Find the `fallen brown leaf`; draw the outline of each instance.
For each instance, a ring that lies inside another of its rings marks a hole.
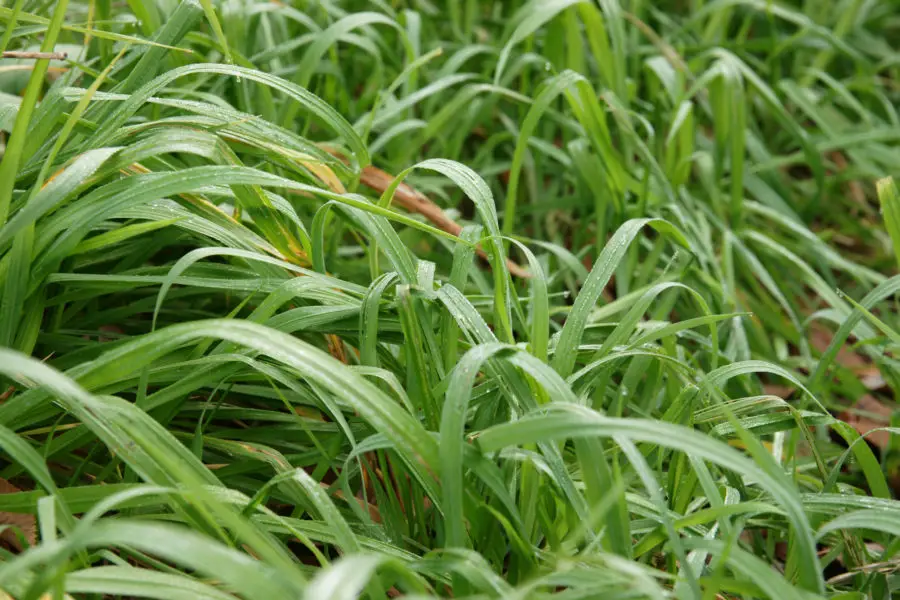
[[[10,525],[19,529],[30,546],[36,544],[36,520],[34,515],[27,514],[6,512],[0,511],[0,525]],[[19,538],[12,529],[6,529],[0,535],[0,539],[21,552],[24,548]],[[0,494],[5,494],[21,492],[22,490],[0,477]]]
[[[886,450],[890,444],[891,433],[884,431],[877,431],[869,433],[876,429],[889,426],[893,409],[872,395],[863,395],[855,404],[852,410],[843,411],[837,416],[850,425],[861,435],[866,435],[866,439],[881,450]]]
[[[845,344],[839,349],[836,359],[837,363],[846,368],[856,371],[861,371],[870,367],[870,363],[860,355],[850,350]],[[813,323],[810,329],[810,340],[812,347],[821,353],[827,349],[833,338],[833,333],[823,326],[817,323]]]
[[[881,450],[887,450],[890,440],[891,434],[883,431],[869,432],[888,426],[894,409],[883,401],[873,395],[867,394],[862,396],[851,406],[836,415],[842,420],[849,424],[861,435],[865,435],[867,440]],[[873,365],[864,357],[843,345],[836,356],[836,363],[852,371],[869,390],[882,389],[886,384],[877,367]],[[826,327],[814,323],[810,331],[810,342],[817,351],[824,352],[831,342],[833,335]]]
[[[786,400],[795,390],[795,388],[786,385],[765,383],[762,388],[766,394],[779,397]]]
[[[887,383],[881,374],[880,370],[876,366],[871,366],[858,372],[857,375],[866,388],[873,391],[882,389],[887,387]]]

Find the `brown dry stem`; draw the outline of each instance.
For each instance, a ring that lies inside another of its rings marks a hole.
[[[392,201],[407,211],[413,213],[421,214],[438,228],[457,237],[462,229],[460,225],[448,217],[441,208],[424,195],[405,183],[401,183],[395,190]],[[381,194],[391,185],[396,177],[378,168],[370,165],[363,168],[360,181],[364,185]],[[511,274],[520,278],[531,278],[529,270],[507,258],[507,266]],[[329,148],[322,148],[336,157],[346,160],[339,152]],[[476,251],[480,257],[487,259],[487,254],[479,247]]]

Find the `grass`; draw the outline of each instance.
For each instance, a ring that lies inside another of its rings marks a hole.
[[[894,1],[632,0],[497,2],[345,2],[18,0],[0,6],[1,50],[68,52],[67,59],[0,61],[0,374],[5,392],[0,407],[0,521],[6,523],[0,555],[0,589],[15,598],[470,598],[887,599],[900,594],[900,515],[895,392],[899,388],[900,196],[892,178],[900,175],[900,18]]]

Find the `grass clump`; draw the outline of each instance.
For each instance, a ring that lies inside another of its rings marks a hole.
[[[326,2],[24,1],[1,7],[2,51],[67,52],[65,60],[4,59],[0,66],[0,289],[0,370],[5,391],[0,409],[0,515],[4,523],[0,589],[16,598],[493,598],[890,598],[899,588],[900,514],[894,393],[898,388],[898,194],[892,178],[900,174],[897,49],[900,23],[892,0],[841,3],[736,1]]]

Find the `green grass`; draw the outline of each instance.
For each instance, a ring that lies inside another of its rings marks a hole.
[[[0,393],[0,477],[23,491],[0,494],[0,521],[9,523],[0,554],[0,589],[17,599],[58,598],[258,599],[459,598],[889,599],[900,594],[900,482],[894,392],[899,389],[900,197],[892,178],[900,176],[900,14],[893,0],[603,0],[404,2],[16,0],[0,6],[3,50],[66,51],[65,61],[0,60]],[[874,416],[855,407],[862,397],[887,411]]]

